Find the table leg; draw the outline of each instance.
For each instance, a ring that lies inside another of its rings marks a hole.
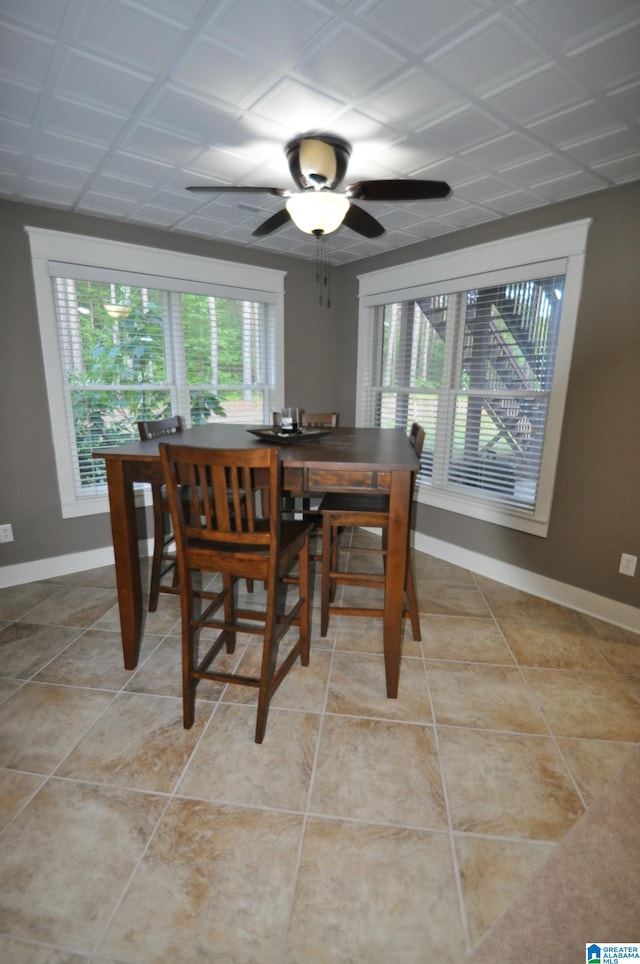
[[[125,669],[133,669],[137,666],[142,630],[142,595],[133,481],[126,478],[126,467],[124,462],[119,460],[107,460],[107,475],[114,554],[124,662]]]
[[[389,498],[389,520],[387,552],[384,615],[384,651],[387,694],[388,698],[397,698],[402,644],[403,608],[411,507],[411,489],[412,473],[407,471],[392,471]]]

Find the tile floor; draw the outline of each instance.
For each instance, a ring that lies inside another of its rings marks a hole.
[[[264,744],[254,744],[254,691],[201,683],[195,727],[181,728],[178,600],[164,595],[157,613],[148,616],[138,669],[128,673],[122,666],[113,571],[106,569],[0,590],[0,958],[12,964],[205,961],[265,964],[460,962],[594,799],[640,738],[640,637],[416,553],[415,558],[423,640],[415,643],[407,623],[398,700],[386,699],[379,621],[333,616],[326,640],[314,634],[310,667],[294,667],[273,700]],[[249,661],[257,651],[256,639],[247,638],[238,655]]]

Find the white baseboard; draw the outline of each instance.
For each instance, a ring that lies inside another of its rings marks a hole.
[[[587,614],[640,634],[640,609],[586,591],[548,578],[483,555],[419,533],[413,533],[413,543],[417,550],[496,581]],[[99,549],[44,559],[22,564],[0,567],[0,588],[58,577],[89,569],[112,565],[114,560],[112,546]],[[140,556],[150,555],[151,547],[149,541],[140,544]]]
[[[112,565],[114,561],[113,547],[109,546],[98,549],[58,556],[10,566],[0,567],[0,588],[4,588],[49,579],[87,570]],[[139,549],[141,557],[151,554],[151,543],[146,541],[140,543]]]
[[[509,586],[603,620],[636,633],[640,633],[640,609],[598,595],[548,578],[492,558],[416,532],[413,536],[413,545],[417,550]]]
[[[114,561],[114,555],[112,546],[99,549],[47,558],[0,568],[0,588],[2,588],[49,579],[95,568],[112,565]]]

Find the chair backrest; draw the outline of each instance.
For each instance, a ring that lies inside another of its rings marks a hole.
[[[424,446],[425,436],[425,430],[419,423],[414,422],[411,427],[409,438],[410,442],[414,449],[419,460],[420,460]],[[419,469],[412,475],[412,492],[414,490]]]
[[[274,427],[278,427],[281,425],[282,419],[281,411],[272,411],[272,423]],[[304,409],[298,408],[298,414],[301,421],[304,417]]]
[[[335,412],[313,413],[309,413],[303,412],[301,416],[301,427],[330,428],[337,427],[339,423],[339,413]]]
[[[209,554],[215,546],[223,554],[234,555],[240,569],[246,558],[249,576],[253,575],[248,557],[252,553],[261,553],[265,558],[278,550],[281,518],[281,487],[280,452],[276,447],[226,450],[161,443],[159,449],[173,521],[179,560],[181,550],[197,552],[199,547]]]
[[[139,421],[137,424],[141,440],[146,440],[175,434],[184,430],[184,419],[179,414],[161,419],[153,420]]]
[[[411,427],[409,438],[410,442],[414,449],[419,459],[421,458],[423,448],[425,439],[425,430],[419,423],[414,422]]]

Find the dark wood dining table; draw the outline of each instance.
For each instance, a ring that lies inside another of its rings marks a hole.
[[[383,641],[387,696],[397,698],[402,644],[403,602],[410,523],[412,474],[418,467],[417,457],[406,434],[400,429],[355,428],[342,427],[329,430],[326,435],[279,445],[283,474],[283,488],[294,494],[337,492],[383,492],[389,494],[389,520],[383,625]],[[110,508],[124,664],[128,670],[137,666],[143,627],[143,596],[141,582],[135,484],[163,481],[158,445],[167,438],[129,442],[118,446],[99,448],[92,452],[93,458],[105,460]],[[217,448],[246,448],[250,446],[279,444],[263,440],[248,432],[260,426],[212,423],[185,430],[179,436],[179,444]]]

